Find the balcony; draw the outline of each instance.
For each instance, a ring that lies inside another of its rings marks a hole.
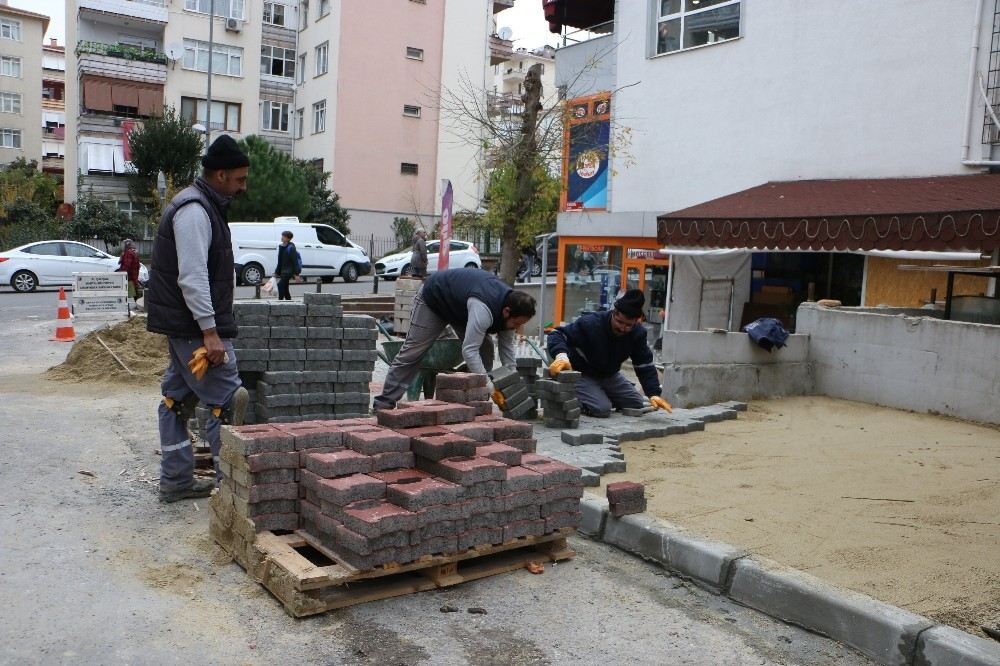
[[[146,83],[164,84],[166,80],[166,67],[167,59],[165,54],[134,47],[88,41],[83,41],[77,45],[78,65],[80,74],[122,79]]]
[[[524,69],[520,69],[516,67],[507,67],[502,70],[502,80],[505,82],[515,82],[520,83],[523,79],[528,70]]]
[[[79,0],[78,4],[81,11],[88,10],[103,14],[110,14],[130,17],[152,22],[166,24],[168,20],[168,8],[165,0]]]
[[[514,7],[514,0],[493,0],[492,9],[493,15],[507,9]]]
[[[500,115],[504,116],[519,115],[524,112],[524,105],[519,95],[512,93],[487,93],[487,107],[490,115]]]
[[[510,60],[514,56],[513,44],[512,40],[505,40],[494,34],[489,37],[490,57],[490,65],[496,65]]]

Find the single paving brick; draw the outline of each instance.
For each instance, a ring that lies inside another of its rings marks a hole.
[[[505,481],[507,465],[489,459],[472,456],[456,456],[434,461],[423,458],[418,458],[418,466],[435,475],[464,486],[468,486],[485,481]]]
[[[368,555],[387,548],[402,548],[411,545],[409,533],[402,531],[390,532],[377,537],[366,537],[348,528],[338,521],[334,526],[333,534],[337,541],[338,545],[360,555]]]
[[[230,447],[233,451],[242,455],[250,455],[273,452],[289,452],[294,451],[294,439],[274,426],[267,424],[258,424],[256,425],[232,426],[223,426],[221,435],[223,444]]]
[[[491,442],[495,441],[494,429],[492,425],[487,423],[473,422],[468,422],[439,426],[449,432],[454,433],[473,440],[477,442]]]
[[[558,513],[545,517],[546,527],[546,533],[550,533],[563,528],[569,527],[576,528],[580,525],[583,515],[579,512],[569,512],[565,513]]]
[[[515,466],[520,464],[522,453],[519,449],[504,444],[496,443],[489,443],[476,447],[474,455],[491,459],[509,466]]]
[[[373,472],[378,472],[402,468],[412,468],[415,464],[415,454],[411,451],[389,452],[372,455],[372,468]]]
[[[387,429],[382,430],[350,432],[346,434],[344,442],[347,447],[365,455],[372,455],[390,452],[406,452],[410,450],[410,438]]]
[[[330,478],[357,473],[364,473],[372,471],[372,461],[370,457],[349,449],[332,453],[310,454],[305,457],[305,467],[321,477]]]
[[[379,425],[396,430],[424,426],[434,425],[437,421],[434,412],[427,409],[408,406],[404,403],[399,403],[395,409],[381,409],[376,411],[376,416]]]
[[[415,455],[419,458],[436,461],[457,456],[467,456],[474,455],[478,442],[469,438],[453,433],[448,433],[443,435],[431,436],[421,436],[410,440],[410,447]]]
[[[530,423],[525,423],[501,417],[495,420],[490,422],[494,429],[494,437],[496,441],[502,441],[514,439],[532,438],[533,428]]]
[[[383,482],[364,474],[354,474],[332,479],[320,479],[317,484],[317,493],[321,499],[343,507],[357,501],[372,499],[381,499],[387,496],[387,485]]]
[[[502,494],[509,494],[523,491],[540,490],[543,486],[543,478],[540,473],[521,466],[510,466],[506,471],[506,478],[503,483]]]
[[[487,384],[487,379],[486,375],[475,373],[457,373],[439,373],[435,379],[437,389],[454,390],[465,390],[477,388],[485,388]]]
[[[407,483],[399,483],[388,486],[386,496],[389,501],[408,510],[414,511],[434,505],[449,504],[459,501],[462,494],[462,486],[440,479],[429,478]]]
[[[517,449],[523,453],[534,453],[537,448],[537,440],[534,438],[516,438],[510,439],[498,440],[498,443],[506,445]]]
[[[627,515],[641,513],[645,512],[647,508],[647,501],[644,497],[639,499],[631,499],[615,503],[609,503],[609,509],[611,514],[616,517],[621,517]]]
[[[404,469],[396,469],[385,471],[376,471],[369,474],[374,478],[381,480],[388,484],[403,483],[422,480],[422,479],[431,478],[431,475],[422,470],[410,468]]]
[[[503,541],[508,542],[519,538],[532,536],[533,537],[543,536],[546,532],[546,521],[542,519],[536,519],[534,520],[522,520],[509,523],[503,526]]]
[[[464,526],[464,521],[469,514],[467,513],[468,509],[463,502],[448,504],[428,506],[416,511],[418,518],[418,523],[421,529],[436,523],[446,522],[455,524],[456,529],[452,533],[457,533],[459,527]]]
[[[356,502],[344,508],[344,525],[350,529],[364,536],[371,537],[377,537],[395,531],[408,531],[418,528],[418,516],[414,513],[384,500],[365,500],[360,502]]]
[[[503,493],[503,482],[492,480],[490,481],[483,481],[464,487],[463,496],[466,499],[482,497],[493,498],[500,497]]]
[[[640,500],[645,497],[645,489],[643,484],[629,481],[621,481],[607,484],[606,493],[609,504]]]

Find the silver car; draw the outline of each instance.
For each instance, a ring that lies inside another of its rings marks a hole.
[[[89,272],[114,272],[118,266],[119,258],[80,242],[65,240],[52,240],[31,243],[0,253],[0,284],[9,284],[14,290],[24,293],[33,291],[40,286],[65,286],[74,284],[74,273]],[[148,269],[140,263],[139,282],[144,285],[148,279]]]

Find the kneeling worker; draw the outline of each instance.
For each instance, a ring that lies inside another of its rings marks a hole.
[[[550,357],[555,359],[548,370],[553,377],[563,370],[578,370],[583,375],[577,385],[577,395],[584,414],[603,418],[609,416],[612,409],[639,408],[643,407],[643,399],[633,384],[620,373],[621,364],[630,357],[644,392],[654,407],[672,411],[668,402],[660,396],[661,387],[651,351],[647,343],[647,332],[640,322],[645,300],[642,291],[632,288],[619,298],[610,311],[585,314],[571,324],[559,327],[549,334],[547,346]]]
[[[414,297],[410,324],[405,341],[393,361],[387,375],[382,393],[374,399],[374,409],[392,409],[417,376],[421,359],[449,324],[462,340],[462,353],[469,372],[487,375],[493,364],[493,344],[488,335],[497,334],[501,365],[515,367],[515,331],[535,315],[535,301],[530,295],[516,291],[491,273],[475,268],[463,268],[440,271],[428,278]],[[498,399],[491,385],[487,385],[502,408],[502,395]]]

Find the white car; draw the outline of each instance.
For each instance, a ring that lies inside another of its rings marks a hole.
[[[39,286],[57,286],[73,285],[74,279],[73,274],[83,272],[114,272],[118,266],[119,258],[85,244],[67,240],[54,240],[31,243],[0,253],[0,284],[9,284],[16,292],[32,292]],[[139,280],[142,285],[148,281],[148,269],[140,264]]]
[[[403,251],[388,255],[378,260],[375,265],[376,274],[381,278],[391,280],[412,274],[412,269],[410,265],[411,250],[407,249]],[[481,268],[481,261],[478,249],[470,242],[452,240],[449,247],[448,268]],[[431,240],[426,242],[428,257],[428,273],[436,272],[438,267],[440,240]]]

